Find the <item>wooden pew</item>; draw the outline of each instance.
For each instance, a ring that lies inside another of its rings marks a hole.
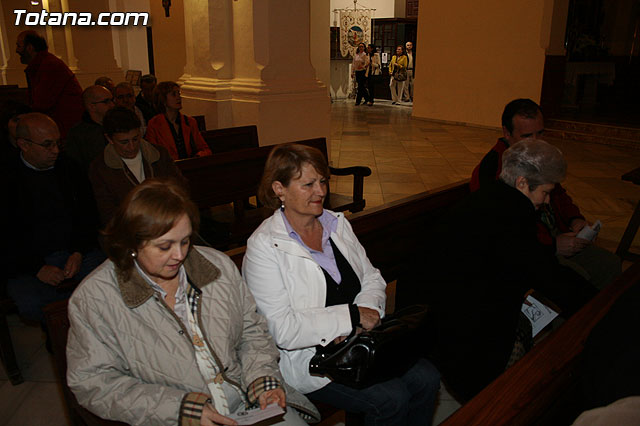
[[[407,254],[423,245],[423,236],[415,230],[420,228],[420,221],[438,216],[449,206],[468,194],[468,181],[461,182],[438,189],[411,196],[367,211],[352,215],[349,219],[353,227],[374,265],[380,268],[386,280],[391,281],[395,279]],[[63,385],[65,401],[69,409],[73,424],[102,425],[118,425],[122,423],[107,421],[99,418],[80,406],[66,384],[66,354],[65,350],[69,325],[67,314],[67,301],[52,303],[45,308],[45,317],[50,331],[57,372]],[[246,247],[240,247],[226,252],[240,269]],[[347,413],[347,426],[359,424],[361,419]],[[331,406],[320,406],[323,415],[330,415],[336,412]]]
[[[20,88],[16,85],[2,85],[0,88],[0,104],[10,100],[16,101],[27,105],[29,104],[28,93],[28,88]]]
[[[397,279],[404,268],[411,254],[424,244],[428,228],[427,224],[446,212],[447,208],[458,202],[469,193],[468,179],[444,187],[414,195],[361,212],[351,215],[348,219],[373,265],[381,270],[382,275],[388,283]],[[227,252],[240,270],[246,247],[240,247]],[[316,403],[324,421],[340,411],[329,405]],[[345,426],[362,425],[362,417],[352,413],[345,413]],[[389,298],[394,298],[394,288],[389,288],[387,292]]]
[[[202,210],[231,203],[234,204],[233,217],[227,219],[231,224],[231,237],[226,241],[210,242],[214,247],[223,249],[244,245],[246,240],[262,221],[273,212],[266,209],[245,210],[243,201],[256,195],[267,158],[274,146],[261,147],[224,152],[205,157],[177,161],[176,164],[189,182],[191,197]],[[344,175],[354,174],[354,188],[353,197],[340,196],[337,194],[329,195],[324,203],[327,208],[338,211],[350,210],[351,212],[362,210],[365,204],[363,197],[363,178],[371,174],[369,167],[350,167],[345,169],[330,168],[331,174]],[[324,138],[294,142],[317,147],[327,156],[326,142]]]
[[[618,298],[622,297],[629,288],[640,283],[640,261],[630,267],[614,282],[604,289],[565,323],[537,345],[519,361],[446,420],[442,425],[503,425],[564,424],[556,420],[564,415],[564,403],[575,389],[578,376],[579,358],[586,340],[594,326],[601,320]]]

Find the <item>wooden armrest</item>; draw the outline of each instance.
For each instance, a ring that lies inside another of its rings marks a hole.
[[[363,196],[364,177],[372,175],[371,168],[364,166],[351,166],[353,167],[337,168],[330,167],[330,173],[339,176],[344,176],[353,175],[353,195],[352,195],[354,206],[350,209],[353,213],[364,209],[365,204]]]
[[[354,166],[350,167],[340,168],[329,167],[331,175],[344,176],[350,175],[359,176],[365,177],[370,176],[372,172],[370,168],[365,166]]]

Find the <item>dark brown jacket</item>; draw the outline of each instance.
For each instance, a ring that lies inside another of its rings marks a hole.
[[[139,183],[135,176],[126,166],[111,144],[105,147],[103,155],[97,157],[91,164],[89,171],[89,178],[92,185],[102,224],[105,225],[111,218],[122,200],[131,189]],[[188,183],[174,164],[166,149],[160,146],[153,145],[145,140],[141,140],[140,147],[145,174],[145,178],[158,177],[173,177],[186,188]]]

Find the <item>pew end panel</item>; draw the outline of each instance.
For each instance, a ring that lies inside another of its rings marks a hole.
[[[68,318],[68,314],[67,310],[68,304],[68,300],[63,300],[47,305],[44,309],[46,325],[50,336],[52,347],[56,371],[63,388],[63,394],[66,406],[72,425],[77,426],[126,426],[125,423],[103,419],[87,410],[79,404],[74,394],[68,386],[66,378],[67,367],[66,350],[67,338],[70,324]]]

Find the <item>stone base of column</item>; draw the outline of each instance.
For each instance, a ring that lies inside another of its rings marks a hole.
[[[184,75],[180,80],[183,103],[183,112],[190,115],[205,115],[207,129],[233,127],[256,124],[258,129],[260,145],[270,145],[299,140],[321,137],[330,138],[330,100],[325,86],[320,81],[292,81],[285,85],[281,82],[270,83],[255,79],[221,79],[193,77]]]

